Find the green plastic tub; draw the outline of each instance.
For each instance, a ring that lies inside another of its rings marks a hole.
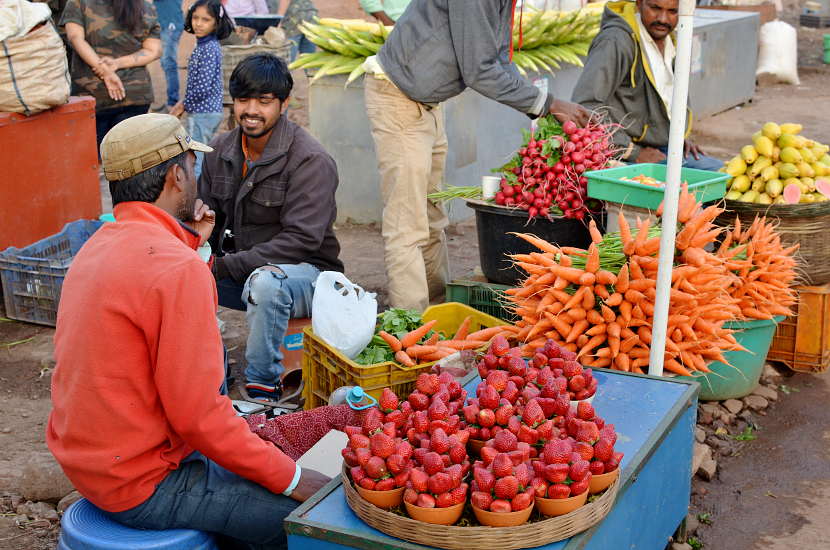
[[[700,401],[719,401],[731,398],[740,398],[749,394],[758,384],[777,325],[784,317],[778,316],[771,320],[737,321],[727,322],[724,327],[738,331],[734,335],[738,343],[748,351],[728,351],[723,354],[731,366],[716,361],[709,364],[711,372],[683,378],[697,380],[701,384]]]
[[[588,196],[596,199],[653,210],[657,209],[663,200],[664,188],[646,185],[635,182],[623,181],[619,178],[631,178],[643,175],[665,182],[667,165],[661,164],[634,164],[585,173],[588,180]],[[681,182],[687,182],[690,192],[694,193],[700,203],[721,199],[726,193],[726,182],[730,176],[724,173],[686,168],[681,168]]]

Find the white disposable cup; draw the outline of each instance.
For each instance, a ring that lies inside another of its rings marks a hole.
[[[484,200],[489,200],[494,198],[500,187],[501,178],[497,176],[483,176],[481,185],[482,187],[482,196]]]

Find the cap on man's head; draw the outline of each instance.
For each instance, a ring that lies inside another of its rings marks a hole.
[[[207,152],[214,151],[211,147],[192,139],[182,126],[178,118],[165,114],[143,114],[125,120],[117,124],[106,134],[101,143],[101,157],[106,179],[112,182],[126,179],[163,163],[188,150]]]

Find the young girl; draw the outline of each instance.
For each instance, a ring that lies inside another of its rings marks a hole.
[[[211,140],[223,117],[222,95],[223,97],[222,56],[219,40],[226,38],[232,33],[234,25],[219,0],[196,0],[187,13],[184,29],[197,37],[197,44],[189,60],[185,98],[171,109],[170,114],[180,116],[187,111],[186,127],[191,137],[200,142],[207,143]],[[200,175],[203,153],[197,153],[195,172],[197,179]]]

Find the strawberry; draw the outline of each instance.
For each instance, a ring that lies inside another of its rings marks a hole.
[[[513,465],[513,466],[517,466],[526,460],[525,452],[518,450],[511,451],[507,453]]]
[[[470,438],[470,432],[465,429],[461,429],[454,434],[454,436],[458,441],[462,445],[466,445]]]
[[[537,429],[538,434],[540,439],[546,441],[554,438],[554,431],[559,431],[555,428],[552,420],[547,420],[539,425]]]
[[[512,506],[510,500],[496,499],[498,500],[493,500],[490,506],[490,511],[498,513],[507,513],[512,512]]]
[[[351,467],[358,465],[357,457],[354,451],[350,448],[346,447],[341,450],[341,453],[346,464]]]
[[[580,441],[588,443],[592,445],[599,439],[599,430],[594,422],[588,421],[583,421],[578,426],[576,436],[577,441]]]
[[[511,503],[511,511],[517,511],[524,510],[533,504],[534,500],[534,493],[526,492],[517,494],[512,500]]]
[[[597,428],[601,430],[603,429],[605,424],[605,420],[602,418],[598,416],[597,416],[592,419],[592,420],[597,426]]]
[[[514,471],[514,475],[518,481],[519,485],[521,489],[525,489],[530,486],[531,481],[533,478],[533,469],[528,463],[522,463],[515,467]]]
[[[461,504],[465,502],[468,489],[468,485],[466,483],[462,483],[450,492],[451,496],[452,494],[453,505]]]
[[[544,474],[546,465],[543,460],[535,460],[531,462],[536,477],[544,477]]]
[[[395,479],[393,478],[385,478],[385,479],[378,481],[375,486],[375,491],[383,491],[392,490],[396,488]]]
[[[467,457],[466,449],[464,445],[460,444],[451,447],[449,451],[449,455],[451,460],[453,464],[461,464]]]
[[[442,460],[444,467],[445,468],[449,467],[452,463],[451,460],[447,454],[443,454],[439,456]]]
[[[425,455],[430,451],[425,448],[420,447],[413,450],[413,458],[417,464],[423,464]]]
[[[531,482],[530,487],[536,497],[545,498],[547,494],[548,488],[548,484],[544,478],[540,477],[534,477]]]
[[[509,376],[507,372],[502,370],[492,370],[488,375],[486,380],[487,384],[491,386],[498,392],[500,392],[505,389]]]
[[[479,439],[485,441],[489,440],[491,438],[492,434],[490,428],[484,427],[482,427],[479,432]]]
[[[415,505],[419,496],[417,491],[412,488],[406,488],[403,494],[403,500],[411,504]]]
[[[565,440],[553,440],[545,444],[543,454],[543,458],[547,464],[562,463],[568,464],[572,449],[571,444]]]
[[[426,411],[417,411],[412,415],[413,423],[413,427],[417,433],[424,433],[428,431],[429,425],[429,419]]]
[[[485,384],[485,387],[479,397],[479,404],[482,409],[489,409],[492,411],[499,407],[499,399],[500,397],[498,391],[492,386]]]
[[[496,422],[495,413],[490,409],[481,409],[478,414],[478,424],[483,427],[488,428],[494,426]]]
[[[517,445],[517,450],[522,452],[523,457],[522,461],[524,462],[529,460],[532,454],[535,449],[528,444],[520,441]]]
[[[497,479],[494,488],[494,494],[497,499],[504,499],[509,500],[513,498],[517,495],[519,487],[519,483],[516,477],[511,475],[510,475]]]
[[[566,415],[570,408],[570,401],[567,394],[561,393],[555,398],[555,404],[553,408],[553,413],[557,415],[562,416]]]
[[[555,463],[546,465],[544,475],[545,479],[551,483],[563,483],[567,478],[571,467],[567,464]]]
[[[513,416],[514,412],[514,407],[509,404],[503,404],[495,411],[494,415],[495,423],[502,426],[507,426],[509,419]]]
[[[586,386],[585,377],[579,374],[569,379],[568,385],[568,389],[575,392],[578,392],[584,389]]]
[[[413,453],[413,448],[411,444],[407,441],[402,441],[398,443],[394,453],[400,455],[404,460],[408,460],[412,457]]]
[[[571,497],[571,486],[561,483],[551,484],[548,491],[548,498],[555,499],[563,499]]]
[[[528,381],[528,383],[522,390],[520,394],[520,399],[526,403],[540,396],[541,390],[533,384]]]
[[[489,465],[493,462],[495,458],[499,453],[495,448],[489,447],[483,447],[480,451],[480,456],[485,465]]]
[[[489,370],[496,369],[498,366],[498,357],[492,353],[488,352],[482,359],[485,367]]]
[[[388,474],[388,470],[385,462],[383,458],[376,456],[371,456],[364,467],[368,477],[376,480],[381,478]]]
[[[489,493],[494,487],[496,479],[494,475],[491,471],[484,468],[475,468],[473,475],[475,480],[478,485],[479,490]]]
[[[555,372],[557,369],[561,371],[563,369],[565,361],[562,357],[551,357],[548,362],[548,366]]]
[[[577,406],[577,417],[583,420],[592,420],[596,415],[594,409],[591,404],[585,401],[580,401]]]
[[[360,448],[355,451],[356,458],[359,466],[365,467],[365,466],[369,459],[373,456],[371,452],[368,448]]]
[[[498,478],[512,475],[514,466],[513,462],[508,454],[504,453],[497,453],[493,459],[492,464],[492,470],[494,475]]]
[[[580,455],[582,459],[589,461],[594,458],[595,450],[589,443],[581,442],[577,442],[574,446],[574,451]]]
[[[522,416],[523,423],[531,427],[535,427],[546,419],[540,405],[534,398],[527,403],[524,409]]]
[[[370,490],[375,490],[375,488],[376,484],[374,480],[369,477],[364,477],[358,484],[358,485],[365,489]]]
[[[502,453],[512,451],[517,449],[518,440],[516,436],[507,430],[502,430],[494,437],[494,448]]]
[[[593,454],[596,459],[603,462],[610,460],[613,456],[614,448],[613,443],[606,438],[605,440],[601,434],[599,439],[593,447]]]
[[[446,405],[450,400],[450,395],[449,391],[447,387],[443,385],[441,385],[436,393],[432,396],[431,401],[433,403],[436,401],[442,401]]]
[[[447,508],[454,505],[453,497],[450,492],[445,492],[438,495],[435,500],[437,508]]]
[[[372,407],[367,410],[363,419],[362,426],[363,434],[367,436],[382,428],[384,414],[376,407]]]
[[[478,415],[479,409],[478,405],[468,405],[462,408],[465,420],[468,424],[477,424]]]
[[[362,434],[362,429],[361,427],[353,426],[346,426],[343,431],[344,431],[350,439],[352,435],[358,434]]]
[[[581,494],[587,491],[589,487],[591,475],[589,472],[584,479],[580,481],[576,481],[570,485],[571,496],[576,496]]]
[[[582,366],[578,362],[574,361],[566,361],[563,367],[563,373],[567,378],[571,378],[578,375],[582,374],[583,370]]]
[[[510,348],[509,344],[506,338],[502,335],[498,335],[492,339],[489,349],[489,353],[497,357],[500,357],[505,355],[509,352]]]
[[[444,493],[452,489],[452,481],[448,473],[443,472],[439,472],[431,475],[428,481],[428,489],[430,493],[437,495]]]
[[[421,411],[427,409],[430,403],[429,396],[417,390],[412,392],[408,398],[408,401],[413,409],[417,411]]]
[[[398,429],[402,428],[406,423],[406,418],[403,412],[399,410],[394,410],[386,415],[385,419],[386,423],[392,423]]]
[[[362,434],[355,434],[349,437],[349,446],[354,450],[361,448],[370,448],[370,438]]]
[[[428,414],[428,418],[432,421],[446,421],[449,416],[449,411],[446,405],[443,401],[439,399],[435,399],[429,407],[427,412]]]
[[[555,378],[555,382],[559,389],[559,393],[565,393],[568,389],[568,379],[563,376],[559,376]]]
[[[443,460],[439,454],[434,452],[429,452],[424,456],[422,464],[427,474],[432,475],[443,470],[444,466]]]
[[[518,416],[513,415],[508,422],[507,426],[509,431],[515,434],[513,435],[518,435],[519,431],[521,427],[521,421]]]
[[[443,454],[449,451],[450,445],[450,440],[446,433],[443,429],[439,428],[434,431],[430,440],[430,450],[431,450],[439,454]]]
[[[407,467],[406,469],[399,473],[394,476],[395,483],[396,487],[403,487],[407,484],[411,472],[411,468]]]
[[[399,408],[404,416],[408,418],[414,410],[410,402],[408,400],[401,403]]]
[[[600,430],[600,438],[609,440],[613,446],[615,444],[617,439],[617,435],[613,424],[605,424]]]
[[[540,393],[540,397],[549,398],[554,398],[558,396],[560,392],[557,384],[554,379],[551,378],[546,381],[542,388]]]
[[[446,371],[444,371],[438,375],[438,379],[440,384],[444,385],[448,385],[455,380],[455,379],[452,374]]]
[[[434,498],[426,492],[419,494],[415,505],[419,507],[426,508],[436,508],[436,502]]]
[[[364,469],[358,466],[350,468],[350,472],[352,479],[355,483],[359,483],[361,479],[367,477]]]
[[[493,499],[489,492],[477,491],[471,493],[470,499],[473,506],[482,510],[489,511],[493,500]]]
[[[461,464],[455,464],[446,468],[444,471],[450,477],[451,483],[451,488],[455,488],[459,486],[463,478],[463,470]]]
[[[419,493],[427,492],[428,486],[429,475],[423,470],[419,468],[414,468],[410,471],[409,480],[413,489]]]
[[[379,432],[372,435],[370,441],[370,449],[373,455],[385,459],[395,452],[395,443],[394,439],[383,432]]]
[[[393,422],[384,423],[382,428],[382,432],[391,438],[396,438],[397,428]]]
[[[452,430],[448,422],[444,420],[432,420],[429,422],[428,433],[430,434],[434,433],[438,428],[442,429],[446,433],[448,433]]]
[[[590,471],[592,475],[600,475],[605,473],[605,465],[602,461],[596,460],[590,463]]]
[[[575,481],[583,481],[590,472],[590,463],[586,460],[580,460],[573,463],[570,467],[568,476]]]
[[[577,357],[576,353],[565,349],[561,349],[560,354],[561,357],[566,361],[574,361]]]
[[[406,465],[406,460],[402,456],[395,454],[391,454],[386,460],[386,464],[389,471],[394,475],[401,473],[405,469]]]
[[[440,382],[438,376],[434,374],[421,373],[416,380],[416,389],[426,395],[430,396],[436,393],[440,386]]]
[[[538,431],[522,423],[517,436],[519,441],[527,443],[532,445],[538,442],[539,436]]]
[[[383,388],[382,393],[378,401],[378,405],[380,409],[387,413],[397,409],[399,405],[399,400],[397,396],[389,387]]]
[[[606,472],[612,471],[618,468],[620,464],[623,457],[623,453],[614,453],[611,459],[605,462],[605,468]]]
[[[479,375],[481,379],[485,379],[489,373],[490,369],[488,369],[484,363],[480,362],[477,366],[477,370]]]

